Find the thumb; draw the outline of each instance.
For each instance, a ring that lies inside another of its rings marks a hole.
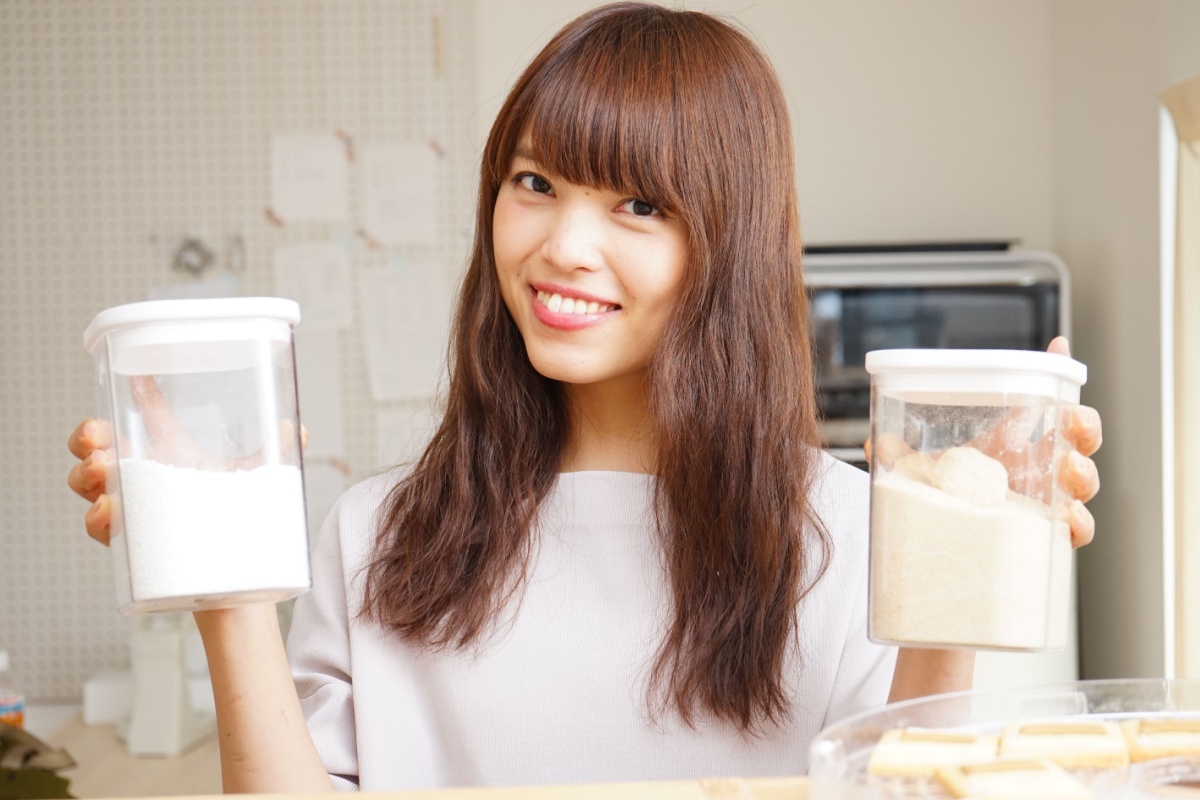
[[[1066,337],[1061,335],[1054,338],[1050,343],[1047,349],[1047,352],[1058,354],[1066,356],[1070,356],[1071,354],[1069,342]]]

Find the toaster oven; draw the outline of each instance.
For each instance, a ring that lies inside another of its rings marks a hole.
[[[870,433],[870,381],[864,367],[865,354],[872,350],[898,348],[1013,349],[1043,350],[1054,336],[1069,333],[1069,275],[1064,263],[1050,252],[1004,250],[882,252],[878,250],[813,249],[806,252],[804,266],[810,301],[810,320],[822,444],[836,457],[866,469],[863,446]]]

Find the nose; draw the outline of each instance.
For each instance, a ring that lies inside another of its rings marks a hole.
[[[595,218],[595,211],[582,204],[569,204],[563,203],[552,220],[540,253],[548,263],[563,271],[585,270],[592,271],[600,268],[603,263],[603,230],[602,221]]]

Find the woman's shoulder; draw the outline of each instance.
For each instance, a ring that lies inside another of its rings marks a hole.
[[[815,474],[810,493],[810,501],[818,516],[829,525],[839,522],[852,525],[865,525],[869,511],[870,483],[869,473],[837,459],[824,450],[817,450],[814,462]]]
[[[380,513],[384,511],[389,497],[394,489],[412,472],[411,464],[391,468],[359,480],[343,492],[333,506],[328,515],[325,528],[333,524],[343,545],[353,542],[371,541],[378,525]],[[328,532],[323,529],[322,536]]]

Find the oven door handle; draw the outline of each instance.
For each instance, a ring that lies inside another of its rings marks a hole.
[[[836,272],[810,271],[805,276],[805,284],[809,289],[902,288],[975,286],[1032,286],[1041,282],[1035,273],[1021,271],[973,268],[969,269],[926,270],[916,273],[905,270],[840,271]]]

